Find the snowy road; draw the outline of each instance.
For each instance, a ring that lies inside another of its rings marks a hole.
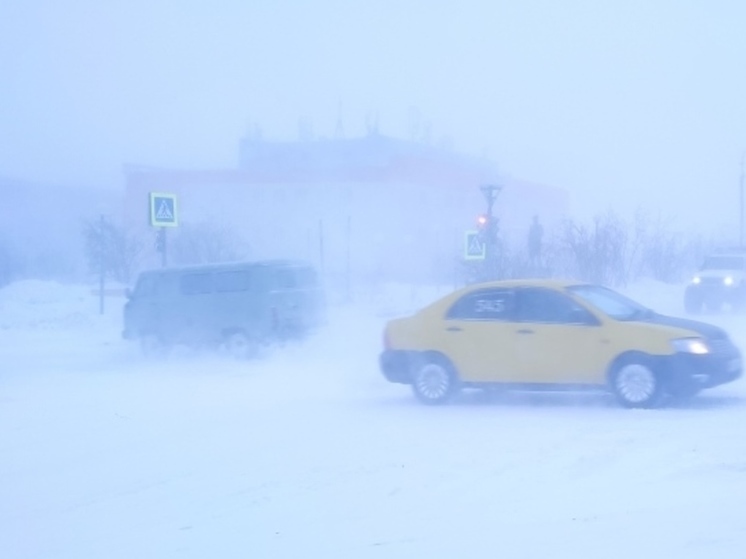
[[[256,363],[237,363],[211,356],[182,354],[163,362],[147,362],[118,338],[118,315],[85,314],[88,303],[62,289],[37,302],[32,320],[23,305],[0,333],[0,547],[6,558],[297,558],[503,557],[512,558],[743,557],[746,552],[746,443],[746,383],[742,381],[707,392],[689,404],[663,410],[627,411],[602,396],[512,395],[490,400],[475,392],[449,406],[431,409],[417,404],[406,388],[385,384],[375,366],[383,320],[366,307],[335,312],[329,330],[302,346],[277,351]],[[639,298],[662,311],[679,313],[675,289],[639,289]],[[746,349],[746,318],[725,316],[707,318],[726,327],[740,346]]]

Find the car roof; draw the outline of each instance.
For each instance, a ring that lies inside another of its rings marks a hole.
[[[471,290],[477,288],[494,288],[541,287],[556,289],[563,289],[570,286],[581,285],[585,285],[588,283],[580,281],[563,279],[525,278],[523,279],[517,279],[501,280],[472,284],[466,287]]]
[[[266,260],[246,261],[237,261],[207,264],[169,267],[157,269],[144,270],[141,275],[181,273],[186,272],[190,272],[231,270],[252,267],[271,267],[284,268],[295,267],[312,268],[312,265],[308,262],[300,260],[282,259],[264,259]]]
[[[576,280],[560,279],[532,278],[524,278],[520,279],[514,279],[500,280],[470,284],[460,288],[434,301],[425,307],[420,311],[425,313],[442,312],[444,308],[449,306],[454,303],[458,299],[481,289],[500,288],[508,288],[535,287],[552,289],[561,291],[570,286],[592,285],[586,282]]]

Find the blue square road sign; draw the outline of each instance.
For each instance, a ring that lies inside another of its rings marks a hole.
[[[176,195],[169,194],[150,192],[150,221],[152,226],[157,227],[178,227],[177,204]]]
[[[486,256],[486,247],[478,231],[466,231],[465,235],[464,254],[464,258],[467,260],[483,260]]]

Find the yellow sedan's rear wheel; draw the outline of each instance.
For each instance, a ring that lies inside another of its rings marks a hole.
[[[429,405],[445,404],[458,390],[459,383],[452,366],[443,358],[427,358],[417,364],[412,374],[412,385],[415,396],[422,402]]]

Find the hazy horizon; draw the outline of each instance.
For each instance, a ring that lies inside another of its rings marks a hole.
[[[381,133],[407,139],[428,136],[433,143],[451,143],[456,151],[490,157],[506,174],[568,190],[575,211],[582,214],[612,206],[627,210],[639,206],[699,225],[737,223],[739,163],[746,144],[746,79],[739,70],[746,45],[741,33],[746,8],[734,2],[604,2],[464,2],[458,6],[446,2],[356,3],[329,0],[256,2],[117,2],[104,4],[83,0],[60,3],[39,0],[0,7],[0,68],[6,85],[0,96],[0,176],[58,184],[121,188],[124,163],[177,167],[232,167],[237,164],[239,139],[256,122],[268,140],[296,139],[299,119],[307,119],[316,138],[332,136],[340,119],[347,137],[364,135],[368,115],[377,114]]]

